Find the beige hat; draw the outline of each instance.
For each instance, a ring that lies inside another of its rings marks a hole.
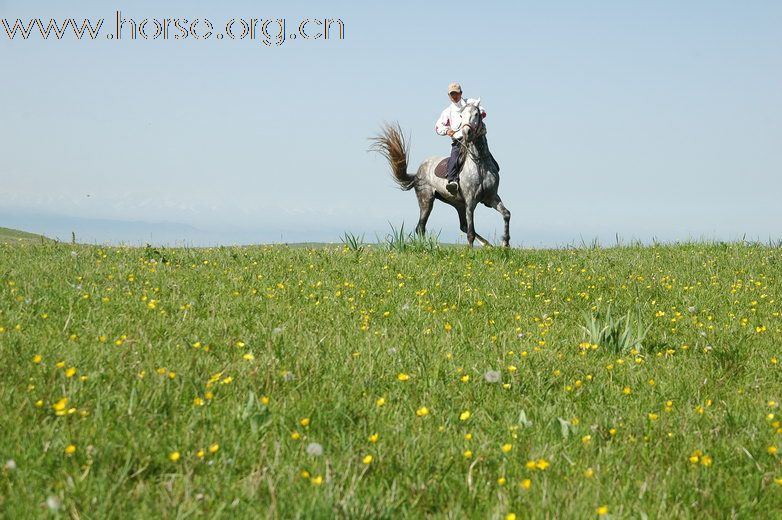
[[[448,89],[448,94],[455,92],[462,93],[462,89],[459,83],[453,82],[449,84]]]

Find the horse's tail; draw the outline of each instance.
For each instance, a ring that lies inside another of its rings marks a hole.
[[[407,173],[408,156],[409,152],[408,145],[403,135],[399,124],[391,124],[385,123],[380,134],[371,138],[372,143],[370,150],[375,151],[386,157],[391,166],[393,178],[403,191],[410,190],[414,186],[416,177]]]

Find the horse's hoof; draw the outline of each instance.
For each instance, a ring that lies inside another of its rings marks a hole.
[[[501,245],[503,246],[501,247],[506,247],[506,248],[510,247],[509,241],[502,241]]]

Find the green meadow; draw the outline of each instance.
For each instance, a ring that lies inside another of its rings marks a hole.
[[[690,244],[544,250],[335,246],[318,248],[274,246],[176,249],[72,245],[11,237],[0,241],[0,351],[4,369],[0,395],[0,516],[7,518],[335,518],[782,518],[782,248],[742,243]],[[606,319],[609,308],[615,317],[626,316],[637,332],[633,341],[598,341],[583,328]]]
[[[36,234],[9,228],[0,227],[0,244],[27,243],[42,243],[51,242],[51,239],[46,238]]]

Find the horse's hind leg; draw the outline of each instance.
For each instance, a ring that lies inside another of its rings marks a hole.
[[[468,231],[467,221],[466,214],[466,210],[464,206],[460,207],[456,207],[457,212],[459,216],[460,224],[460,228],[462,232],[467,233]],[[473,227],[474,238],[478,240],[482,245],[486,247],[490,247],[491,245],[488,241],[476,232],[475,233],[474,226]]]
[[[422,190],[416,192],[418,200],[420,212],[419,220],[416,229],[416,233],[422,236],[425,235],[427,222],[433,208],[434,200],[434,193],[430,192],[426,192]]]
[[[509,231],[509,227],[511,215],[511,212],[505,207],[500,198],[496,193],[488,205],[496,210],[503,215],[504,223],[504,234],[502,238],[502,243],[501,243],[503,247],[509,247],[509,242],[510,238]]]

